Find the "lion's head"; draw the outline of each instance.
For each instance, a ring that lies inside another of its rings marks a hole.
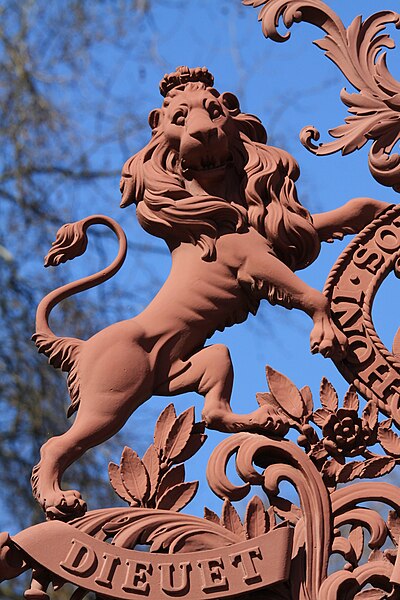
[[[212,260],[215,250],[215,240],[222,233],[252,226],[270,241],[278,257],[293,269],[303,268],[314,260],[319,250],[319,241],[308,212],[298,201],[295,186],[300,171],[296,162],[287,152],[266,145],[266,132],[258,117],[241,112],[237,98],[231,93],[220,94],[213,86],[213,77],[206,69],[179,67],[176,72],[165,76],[160,85],[160,91],[165,98],[161,109],[154,109],[148,117],[153,133],[152,138],[145,148],[130,158],[124,165],[121,179],[122,207],[136,203],[138,220],[146,231],[166,240],[169,245],[189,241],[202,246],[204,259]]]

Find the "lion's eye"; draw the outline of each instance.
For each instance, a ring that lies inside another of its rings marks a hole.
[[[186,116],[182,110],[178,110],[174,115],[172,119],[172,123],[179,126],[183,126],[185,123],[185,118]]]
[[[222,114],[222,110],[220,106],[216,103],[213,103],[208,106],[208,111],[211,119],[214,120],[221,116]]]

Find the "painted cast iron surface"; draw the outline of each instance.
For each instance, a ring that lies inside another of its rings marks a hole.
[[[119,254],[110,266],[100,272],[51,292],[38,306],[35,342],[53,366],[67,372],[71,403],[69,414],[78,413],[69,431],[45,444],[32,476],[33,490],[49,521],[14,536],[0,535],[0,579],[8,579],[32,568],[32,584],[25,597],[46,600],[50,582],[56,590],[67,581],[76,585],[73,600],[94,592],[98,598],[181,597],[196,599],[238,596],[282,600],[379,600],[400,598],[400,488],[373,480],[393,471],[400,461],[400,375],[400,333],[389,351],[375,333],[371,313],[373,300],[382,281],[391,271],[399,275],[400,208],[371,199],[358,198],[331,212],[311,216],[298,202],[295,185],[299,172],[295,159],[282,150],[266,145],[266,133],[258,118],[241,112],[235,95],[215,91],[212,75],[204,68],[180,67],[161,81],[162,107],[150,113],[151,142],[124,165],[121,182],[122,207],[135,203],[139,222],[148,232],[165,240],[172,254],[171,274],[160,292],[140,316],[112,325],[86,341],[55,336],[48,324],[50,312],[63,299],[108,280],[121,268],[126,252],[126,239],[120,227],[111,218],[95,215],[60,228],[45,265],[57,265],[86,252],[88,227],[101,223],[112,229],[119,239]],[[316,132],[308,127],[301,140],[318,155],[341,149],[347,153],[373,139],[370,157],[371,174],[380,182],[400,191],[399,156],[389,156],[397,137],[399,83],[391,79],[379,50],[391,41],[380,33],[385,23],[400,23],[399,16],[385,10],[365,21],[358,19],[346,30],[337,15],[319,0],[247,0],[243,3],[261,7],[264,34],[279,42],[285,39],[276,31],[280,16],[287,27],[303,19],[323,28],[327,36],[318,43],[361,93],[341,96],[354,115],[332,133],[339,141],[315,147]],[[331,358],[351,385],[341,403],[332,384],[323,377],[320,392],[321,408],[315,408],[310,388],[299,389],[282,374],[267,366],[268,392],[257,394],[259,408],[249,415],[234,414],[230,407],[232,368],[228,349],[221,345],[204,345],[215,331],[244,321],[250,312],[255,314],[262,299],[306,312],[312,319],[311,350]],[[172,395],[193,390],[204,396],[203,422],[196,424],[193,407],[177,416],[172,403],[162,412],[155,427],[154,441],[141,459],[133,449],[125,447],[119,464],[109,464],[111,487],[130,507],[88,511],[78,491],[61,489],[62,474],[84,451],[114,435],[136,408],[154,394]],[[205,507],[204,519],[181,513],[197,492],[198,481],[185,481],[185,463],[205,443],[205,426],[231,433],[212,453],[206,470],[209,486],[223,501],[221,517]],[[358,233],[331,270],[323,294],[307,286],[293,273],[315,261],[321,243],[350,233]],[[281,480],[290,481],[298,495],[297,505],[279,493]],[[347,564],[329,575],[328,561],[338,553]],[[227,466],[233,456],[241,484],[230,482]],[[242,522],[232,502],[242,500],[251,493]],[[290,429],[298,432],[297,445],[287,438]],[[253,486],[270,502],[267,510]],[[148,543],[150,553],[134,549]]]

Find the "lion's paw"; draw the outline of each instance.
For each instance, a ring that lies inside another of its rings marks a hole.
[[[338,329],[327,315],[324,315],[316,321],[310,336],[310,342],[311,354],[319,353],[326,358],[330,358],[338,360],[342,359],[346,354],[348,343],[346,336]]]
[[[289,424],[285,416],[275,408],[271,406],[264,405],[249,415],[250,429],[255,430],[259,432],[273,434],[282,437],[289,431]]]
[[[47,496],[43,507],[48,520],[59,520],[68,521],[83,516],[87,509],[86,502],[82,499],[81,495],[78,491],[72,490],[65,491],[59,490],[50,495]]]

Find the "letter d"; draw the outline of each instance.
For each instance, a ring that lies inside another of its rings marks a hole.
[[[88,576],[93,572],[97,565],[97,558],[92,548],[88,547],[78,540],[76,539],[72,539],[72,546],[65,560],[60,562],[60,566],[66,571],[75,575]]]

